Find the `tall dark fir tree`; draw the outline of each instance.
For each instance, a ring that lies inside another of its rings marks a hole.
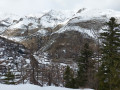
[[[119,24],[116,23],[116,19],[113,17],[111,17],[110,21],[107,23],[106,24],[107,29],[104,29],[102,34],[101,32],[101,38],[100,36],[102,43],[101,49],[102,55],[102,57],[100,61],[100,68],[99,68],[97,76],[98,76],[98,90],[120,90],[120,29]]]
[[[64,75],[65,87],[70,88],[77,88],[76,83],[74,76],[73,71],[68,65],[65,70]]]
[[[85,42],[84,47],[81,51],[81,53],[80,58],[76,61],[78,62],[78,66],[77,79],[76,78],[78,86],[81,87],[85,87],[88,83],[88,78],[89,70],[91,67],[91,65],[92,63],[90,59],[92,55],[92,50],[90,50],[89,45],[90,44],[86,43]]]

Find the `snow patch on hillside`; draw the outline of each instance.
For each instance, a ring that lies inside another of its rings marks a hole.
[[[72,18],[72,16],[76,13],[73,11],[60,11],[52,10],[50,11],[41,17],[40,24],[45,28],[46,28],[48,27],[53,28],[59,24],[65,23],[67,21]]]
[[[76,23],[92,20],[98,20],[106,22],[112,17],[118,18],[117,19],[119,23],[120,21],[120,12],[118,11],[116,11],[108,9],[102,10],[104,9],[87,9],[83,10],[83,11],[79,13],[79,12],[74,15],[66,24],[66,25],[54,33],[64,33],[66,31],[77,31],[84,34],[87,34],[91,37],[96,38],[94,34],[95,34],[94,30],[93,30],[82,28],[79,26],[75,25]]]
[[[29,30],[33,29],[38,28],[38,23],[36,19],[35,18],[31,18],[23,17],[25,18],[21,18],[23,19],[21,20],[17,23],[14,24],[9,27],[9,29],[13,30],[16,29],[27,29],[27,26]]]
[[[43,36],[45,36],[48,31],[43,29],[39,30],[38,29],[37,33]]]
[[[0,27],[0,34],[2,34],[7,28],[8,27]]]
[[[63,33],[67,31],[77,31],[84,34],[88,34],[90,37],[94,37],[92,30],[85,29],[78,26],[68,26],[64,27],[54,33]]]
[[[14,14],[10,13],[0,12],[0,21],[2,21],[6,22],[10,24],[12,24],[14,20],[19,20],[21,16]]]
[[[108,9],[86,9],[80,13],[78,13],[73,17],[74,19],[75,17],[76,19],[77,20],[73,19],[74,21],[69,22],[71,23],[75,23],[80,21],[84,21],[94,19],[98,18],[96,19],[101,19],[105,18],[109,20],[110,17],[115,17],[120,18],[120,12],[118,11],[116,11]],[[78,20],[76,17],[80,18]]]

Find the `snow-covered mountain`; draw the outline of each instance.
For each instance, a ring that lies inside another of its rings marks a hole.
[[[94,33],[92,31],[96,30],[97,31],[101,30],[104,26],[104,23],[108,21],[111,17],[115,17],[118,21],[119,24],[120,20],[120,12],[118,11],[111,10],[107,9],[108,10],[94,9],[86,9],[81,12],[77,12],[72,18],[73,19],[70,19],[67,23],[67,25],[66,25],[57,31],[57,33],[64,33],[62,32],[69,30],[67,31],[73,30],[78,31],[82,33],[86,33],[90,36],[94,38],[95,38],[94,35]]]
[[[32,83],[36,84],[40,83],[41,84],[45,84],[50,81],[48,81],[50,77],[47,76],[47,74],[51,74],[51,70],[52,67],[58,67],[52,70],[54,70],[54,73],[52,74],[54,77],[52,84],[61,85],[63,78],[64,66],[69,65],[75,69],[76,69],[75,59],[79,57],[80,51],[83,47],[83,44],[87,42],[90,44],[90,48],[94,51],[96,51],[97,47],[96,39],[98,38],[100,32],[102,32],[102,29],[105,28],[104,25],[111,17],[115,17],[116,18],[118,23],[120,23],[120,12],[118,11],[111,10],[107,9],[108,10],[96,9],[85,9],[83,8],[76,12],[74,11],[59,11],[53,10],[49,11],[41,12],[37,14],[31,14],[24,16],[20,16],[12,14],[8,14],[4,15],[0,12],[0,34],[1,38],[0,41],[4,43],[0,44],[2,48],[0,50],[0,55],[2,55],[0,58],[0,65],[2,65],[5,61],[8,62],[6,65],[10,65],[8,63],[14,64],[10,62],[13,61],[17,62],[18,60],[20,63],[23,58],[24,62],[34,61],[38,63],[37,64],[33,63],[25,64],[24,68],[26,66],[28,70],[31,65],[31,67],[35,66],[36,67],[30,69],[33,69],[28,73],[33,76],[33,72],[37,75],[38,75],[37,71],[34,70],[34,69],[38,70],[38,66],[41,73],[38,74],[43,75],[42,76],[42,80],[44,79],[45,82],[41,82],[41,76],[39,81],[37,78],[33,78],[25,79],[33,82]],[[58,68],[59,66],[59,73],[61,73],[60,77],[59,78],[59,82],[55,81],[58,75],[59,74],[55,74],[58,72]],[[29,52],[28,53],[22,54],[18,54],[24,52],[20,50],[24,50]],[[5,40],[9,39],[8,41],[4,41],[2,37],[4,37]],[[8,52],[9,48],[13,53]],[[43,69],[47,71],[47,72],[42,71]],[[2,57],[5,57],[3,61]],[[9,41],[10,40],[14,41],[13,42]],[[3,51],[5,54],[3,55]],[[17,68],[15,65],[13,66]],[[26,76],[27,72],[24,76]],[[13,43],[14,42],[14,44],[10,44]],[[20,77],[19,80],[21,80]],[[38,82],[35,81],[37,80]],[[43,76],[44,73],[44,77]]]
[[[58,11],[54,10],[38,13],[40,14],[32,14],[24,16],[21,17],[13,14],[0,14],[1,18],[0,19],[0,28],[1,28],[0,32],[4,34],[1,35],[13,37],[16,36],[25,36],[32,35],[37,32],[38,32],[45,35],[45,32],[54,33],[59,33],[63,32],[67,30],[75,30],[77,31],[86,33],[93,37],[92,32],[91,34],[90,30],[100,30],[105,22],[109,20],[110,17],[116,17],[118,20],[118,22],[120,22],[119,19],[120,17],[120,12],[118,11],[111,10],[107,9],[108,10],[96,9],[80,9],[80,10],[76,12],[74,11]],[[28,34],[28,35],[26,34],[27,32]],[[28,32],[27,30],[28,28]]]
[[[76,54],[74,43],[76,46],[78,42],[79,43],[84,43],[81,41],[86,41],[83,39],[90,39],[91,43],[92,41],[91,45],[93,45],[95,38],[96,40],[99,35],[99,32],[102,32],[102,30],[104,27],[105,22],[106,22],[111,18],[109,17],[114,17],[116,18],[118,23],[120,23],[120,12],[108,9],[104,10],[100,9],[87,9],[83,8],[75,12],[76,11],[59,11],[53,10],[37,13],[39,14],[31,14],[24,16],[21,17],[13,14],[9,14],[4,17],[0,13],[2,19],[0,19],[1,25],[0,24],[1,31],[0,29],[1,34],[1,38],[2,37],[18,42],[22,44],[26,47],[30,49],[34,52],[45,51],[51,55],[50,53],[52,53],[53,58],[56,57],[60,56],[65,58],[63,54],[62,56],[62,52],[66,53],[65,54],[65,56],[69,53],[69,55],[73,57],[75,55],[71,55],[74,54]],[[77,51],[78,53],[81,47],[78,46],[78,49]],[[73,48],[73,50],[71,52],[69,48]],[[69,42],[70,47],[66,47],[68,44]],[[84,38],[81,40],[77,39],[79,38]],[[57,52],[57,56],[54,54],[55,52],[56,54]],[[56,52],[57,48],[59,50]],[[59,47],[61,47],[63,48],[59,48],[58,48]],[[34,44],[34,48],[33,46]]]

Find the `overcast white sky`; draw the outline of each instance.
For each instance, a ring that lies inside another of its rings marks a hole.
[[[79,9],[84,7],[85,8],[102,8],[109,9],[120,10],[120,0],[0,0],[0,12],[10,12],[20,14],[36,13],[37,13],[44,10],[56,9],[61,10],[79,10]]]

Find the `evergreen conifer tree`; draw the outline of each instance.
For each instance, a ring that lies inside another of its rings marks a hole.
[[[98,72],[97,77],[98,75],[98,90],[120,90],[120,30],[119,26],[116,22],[116,20],[113,16],[107,24],[106,22],[107,29],[102,30],[105,32],[101,33],[101,37],[100,37],[102,41],[102,48],[101,46],[102,57],[100,61],[101,64],[99,69]]]
[[[64,73],[65,86],[65,87],[70,88],[77,88],[76,85],[76,81],[74,77],[74,75],[72,69],[71,70],[69,66],[67,66]]]
[[[5,84],[15,84],[14,80],[15,78],[13,74],[9,71],[5,74],[4,83]]]
[[[81,87],[85,87],[87,83],[88,79],[88,69],[89,69],[91,65],[89,64],[91,63],[90,58],[92,56],[92,52],[89,47],[89,44],[87,43],[85,43],[83,50],[81,52],[80,58],[79,58],[77,62],[78,62],[78,66],[77,79],[76,78],[78,86]]]

